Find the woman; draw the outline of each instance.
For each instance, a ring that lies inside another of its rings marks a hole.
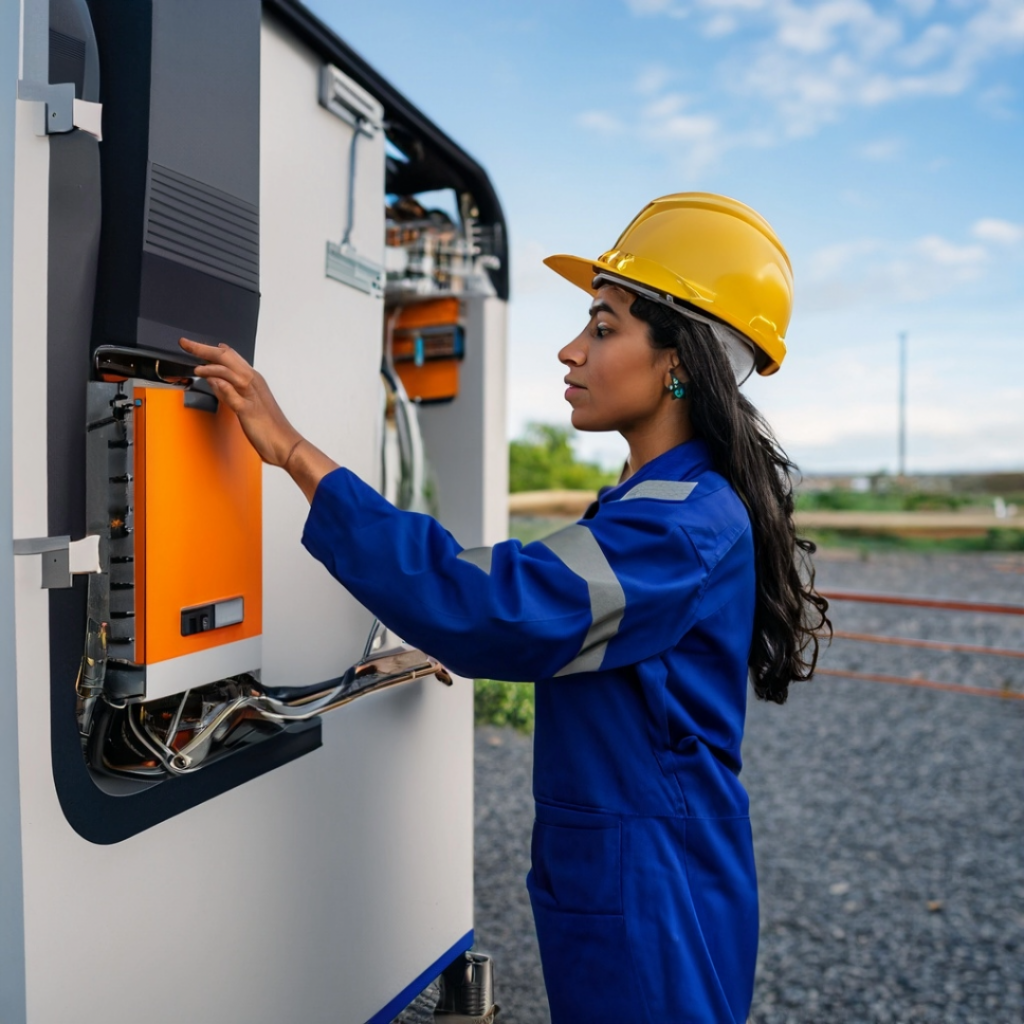
[[[230,349],[183,342],[185,349],[207,363],[197,371],[235,412],[262,459],[289,472],[312,504],[303,539],[308,550],[388,626],[462,675],[536,681],[533,866],[528,878],[553,1022],[744,1022],[751,1003],[758,928],[756,881],[746,794],[738,779],[748,677],[759,697],[783,703],[790,680],[811,677],[826,608],[801,560],[813,547],[794,535],[789,461],[737,385],[753,371],[773,373],[784,357],[792,281],[788,258],[769,225],[746,205],[718,196],[689,192],[649,203],[610,250],[596,261],[557,255],[547,265],[594,295],[588,325],[561,353],[573,423],[580,430],[618,430],[630,445],[622,481],[594,503],[579,523],[525,548],[517,541],[466,551],[432,518],[397,510],[298,434],[278,408],[263,379]]]

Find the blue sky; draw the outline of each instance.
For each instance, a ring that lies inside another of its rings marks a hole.
[[[517,435],[527,421],[569,422],[556,352],[585,322],[587,297],[540,265],[553,251],[595,255],[607,249],[644,203],[663,193],[699,189],[729,194],[752,205],[772,222],[795,264],[796,300],[786,363],[777,375],[744,386],[805,470],[894,471],[896,464],[897,336],[909,332],[908,467],[911,471],[1024,469],[1024,0],[822,0],[521,0],[517,3],[307,0],[314,11],[488,169],[505,207],[512,245],[509,380],[510,432]],[[625,450],[617,437],[589,435],[579,439],[579,451],[612,464]]]

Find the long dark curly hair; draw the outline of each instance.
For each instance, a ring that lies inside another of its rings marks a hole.
[[[631,314],[646,323],[651,344],[656,349],[675,349],[689,378],[690,419],[696,434],[706,442],[716,471],[727,480],[748,509],[754,537],[757,588],[753,638],[749,661],[756,696],[781,704],[786,702],[790,681],[811,679],[817,662],[821,640],[832,636],[827,600],[814,590],[813,542],[797,536],[794,521],[793,474],[797,468],[779,444],[767,422],[747,398],[741,394],[724,347],[714,337],[710,328],[649,299],[637,296],[630,308]]]

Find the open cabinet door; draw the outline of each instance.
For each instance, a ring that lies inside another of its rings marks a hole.
[[[438,685],[431,665],[414,667],[395,688],[372,687],[320,720],[259,721],[252,691],[279,702],[341,677],[364,657],[373,619],[300,545],[308,505],[284,473],[256,464],[231,419],[175,360],[178,335],[230,343],[252,358],[300,431],[376,487],[384,487],[387,392],[380,376],[394,310],[443,299],[448,321],[427,324],[459,370],[440,403],[406,406],[404,424],[416,423],[418,497],[470,546],[502,539],[505,495],[502,375],[507,271],[502,213],[484,171],[295,0],[22,0],[0,16],[0,272],[0,349],[12,369],[0,381],[0,517],[16,555],[0,567],[0,799],[0,1018],[6,1024],[204,1020],[386,1022],[473,942],[472,684]],[[388,254],[388,208],[441,188],[453,191],[465,272],[424,273],[414,287]],[[200,752],[194,720],[208,721],[210,747]],[[216,718],[234,700],[247,719]]]

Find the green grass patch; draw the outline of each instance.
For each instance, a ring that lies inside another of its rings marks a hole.
[[[876,535],[854,531],[817,530],[800,532],[805,536],[823,548],[850,548],[867,553],[902,552],[933,553],[1024,552],[1024,529],[989,530],[984,536],[940,539],[924,537],[902,537],[885,534]]]
[[[797,493],[795,503],[796,509],[802,511],[837,511],[878,512],[953,511],[979,502],[979,497],[959,494],[888,490],[884,492],[859,492],[838,488],[828,490]],[[984,502],[991,508],[991,501]]]
[[[517,683],[483,679],[477,679],[474,688],[474,719],[476,725],[508,726],[524,734],[532,734],[534,726],[534,687],[532,683]]]

